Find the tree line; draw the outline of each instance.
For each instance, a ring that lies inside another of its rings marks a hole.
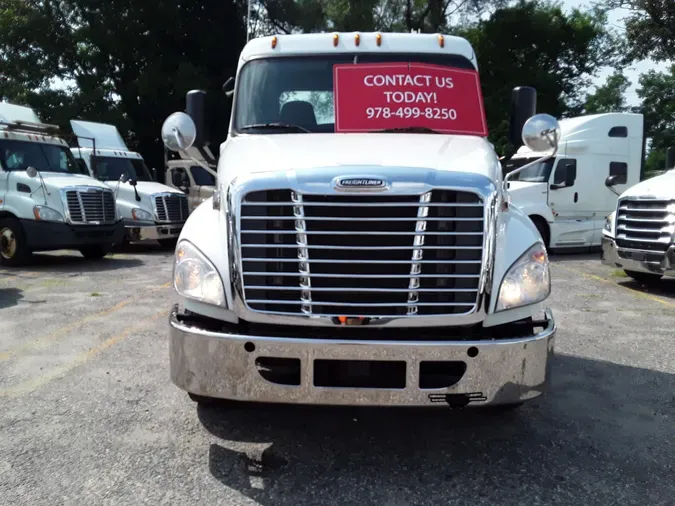
[[[70,118],[115,123],[132,148],[141,152],[152,166],[163,168],[163,155],[159,132],[164,118],[173,111],[183,109],[185,92],[196,87],[209,91],[211,115],[210,134],[214,143],[222,142],[226,135],[230,105],[220,87],[236,71],[238,56],[246,41],[247,27],[254,36],[278,33],[337,31],[403,31],[440,32],[463,36],[471,42],[478,56],[491,140],[500,154],[508,156],[513,152],[506,138],[510,93],[516,85],[534,86],[538,91],[538,110],[562,117],[589,113],[633,110],[644,114],[651,147],[645,170],[652,173],[663,169],[666,147],[675,144],[675,65],[666,72],[646,72],[636,84],[640,105],[628,108],[624,94],[631,84],[623,73],[629,65],[646,58],[663,62],[675,61],[675,3],[671,0],[604,0],[592,7],[565,11],[559,3],[545,0],[251,0],[251,22],[247,25],[248,0],[0,0],[0,99],[34,106],[43,120],[68,128]],[[625,34],[608,25],[608,12],[617,7],[628,13]],[[605,83],[591,91],[587,91],[600,71],[607,67],[615,69]]]

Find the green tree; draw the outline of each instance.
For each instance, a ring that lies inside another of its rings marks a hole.
[[[514,149],[507,142],[508,123],[507,119],[512,89],[517,86],[533,86],[538,90],[537,107],[539,112],[545,112],[558,117],[582,113],[585,98],[583,91],[602,67],[610,65],[620,68],[621,40],[606,28],[607,19],[605,11],[596,8],[585,13],[576,9],[566,14],[557,5],[544,1],[530,1],[520,0],[514,6],[497,9],[489,18],[468,26],[457,32],[470,40],[477,54],[491,138],[500,154],[510,156]]]
[[[4,0],[0,10],[0,71],[4,79],[0,83],[1,98],[27,103],[35,107],[42,117],[66,126],[69,119],[78,118],[99,121],[107,119],[121,126],[132,146],[142,152],[152,165],[161,166],[163,157],[159,135],[162,122],[171,111],[184,109],[184,95],[190,89],[200,87],[212,92],[213,106],[222,110],[224,102],[220,87],[225,80],[235,72],[239,51],[245,41],[244,15],[240,3],[215,0],[196,2],[185,0],[118,0],[112,3],[93,0]],[[214,138],[223,139],[227,127],[226,114],[214,114],[212,126]],[[53,79],[65,82],[65,89],[54,90]]]
[[[666,72],[649,71],[640,77],[637,93],[641,101],[640,112],[645,116],[646,132],[647,137],[651,139],[650,150],[645,165],[645,172],[647,177],[664,170],[666,151],[668,147],[675,146],[675,64]]]
[[[630,46],[626,54],[629,59],[638,60],[649,58],[659,61],[675,60],[675,2],[671,0],[605,0],[607,8],[620,8],[628,11],[626,22],[626,33]]]
[[[624,112],[630,110],[626,103],[625,94],[631,84],[630,80],[620,71],[616,71],[608,77],[606,83],[598,87],[593,93],[587,94],[583,109],[585,114],[593,114],[613,112]]]

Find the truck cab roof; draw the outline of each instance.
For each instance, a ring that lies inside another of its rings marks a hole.
[[[250,60],[264,57],[342,53],[366,53],[370,52],[385,53],[424,53],[452,54],[464,57],[477,69],[477,60],[472,46],[466,39],[456,36],[440,34],[369,32],[338,32],[334,33],[290,34],[269,36],[253,39],[246,44],[240,56],[240,66]]]

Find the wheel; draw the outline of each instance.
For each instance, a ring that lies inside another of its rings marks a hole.
[[[162,247],[169,249],[175,249],[177,242],[177,238],[173,238],[169,239],[159,239],[158,241]]]
[[[630,277],[636,281],[640,283],[647,284],[658,282],[662,277],[661,275],[649,273],[639,272],[635,271],[625,270],[624,272]]]
[[[11,267],[15,267],[25,264],[31,256],[31,252],[28,248],[27,243],[23,229],[19,221],[13,218],[0,219],[0,265]]]
[[[90,260],[100,260],[108,254],[108,250],[101,245],[91,245],[89,246],[83,247],[79,250],[85,259]]]
[[[547,224],[543,219],[536,217],[531,218],[537,229],[542,237],[544,244],[547,250],[549,248],[550,238],[550,233],[549,228]]]

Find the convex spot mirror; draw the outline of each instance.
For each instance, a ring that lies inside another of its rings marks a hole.
[[[525,122],[522,132],[522,139],[524,144],[530,149],[535,152],[545,152],[557,148],[561,133],[560,125],[556,118],[547,114],[538,114],[531,117]]]
[[[31,178],[33,178],[37,177],[38,172],[36,168],[32,166],[28,166],[26,170],[27,175]]]
[[[166,148],[172,151],[177,152],[188,149],[194,144],[197,135],[195,123],[188,114],[181,112],[175,112],[168,117],[163,123],[161,133],[163,142]]]

